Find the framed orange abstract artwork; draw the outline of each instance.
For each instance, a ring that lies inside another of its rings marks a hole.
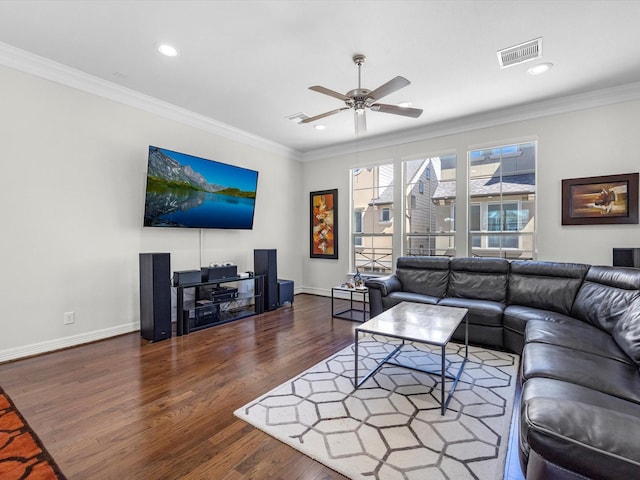
[[[570,179],[562,180],[562,225],[617,224],[638,224],[638,199],[639,173],[628,174]]]
[[[338,189],[310,192],[310,258],[338,259],[338,210]]]

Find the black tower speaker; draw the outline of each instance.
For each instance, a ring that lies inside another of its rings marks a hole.
[[[256,249],[254,252],[254,271],[255,275],[264,275],[264,290],[263,294],[264,306],[264,310],[269,311],[276,309],[279,305],[278,296],[277,261],[277,251],[274,249]]]
[[[613,266],[617,266],[630,267],[640,268],[640,248],[613,248]]]
[[[140,331],[143,338],[152,341],[164,340],[171,337],[171,290],[170,253],[141,253],[139,257],[140,269]]]

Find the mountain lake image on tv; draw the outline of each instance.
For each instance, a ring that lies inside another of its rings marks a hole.
[[[149,147],[144,222],[144,226],[155,227],[217,228],[229,229],[253,229],[253,224],[258,175],[257,171],[247,169],[152,146]]]

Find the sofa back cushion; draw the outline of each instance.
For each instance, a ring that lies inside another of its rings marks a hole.
[[[627,310],[621,316],[614,326],[612,332],[612,336],[620,348],[640,367],[640,298],[637,298],[629,304]]]
[[[509,263],[506,259],[496,258],[483,258],[471,257],[469,258],[453,258],[450,262],[450,270],[447,297],[488,300],[506,304]]]
[[[623,314],[628,310],[631,303],[640,296],[640,269],[619,267],[601,266],[591,266],[588,271],[583,284],[579,290],[571,312],[572,316],[584,321],[611,333]]]
[[[575,298],[589,267],[583,264],[534,261],[513,261],[510,266],[510,270],[508,290],[508,303],[512,305],[521,305],[544,310],[548,310],[569,315]]]
[[[396,267],[396,275],[402,285],[402,290],[407,292],[423,294],[441,298],[445,296],[447,289],[450,259],[447,257],[424,257],[417,256],[413,257],[398,257]]]

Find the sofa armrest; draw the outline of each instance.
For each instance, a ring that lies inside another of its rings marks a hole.
[[[607,408],[582,402],[541,397],[531,399],[523,405],[522,419],[527,429],[527,442],[529,447],[549,463],[577,473],[583,478],[629,478],[636,477],[640,466],[640,452],[637,447],[640,441],[640,416],[616,411],[614,406]],[[545,475],[540,478],[550,478]],[[539,478],[532,474],[532,478]]]
[[[396,291],[400,291],[402,288],[401,282],[399,280],[394,274],[382,277],[368,278],[364,285],[370,289],[375,289],[380,290],[381,296],[386,296],[390,293]]]

